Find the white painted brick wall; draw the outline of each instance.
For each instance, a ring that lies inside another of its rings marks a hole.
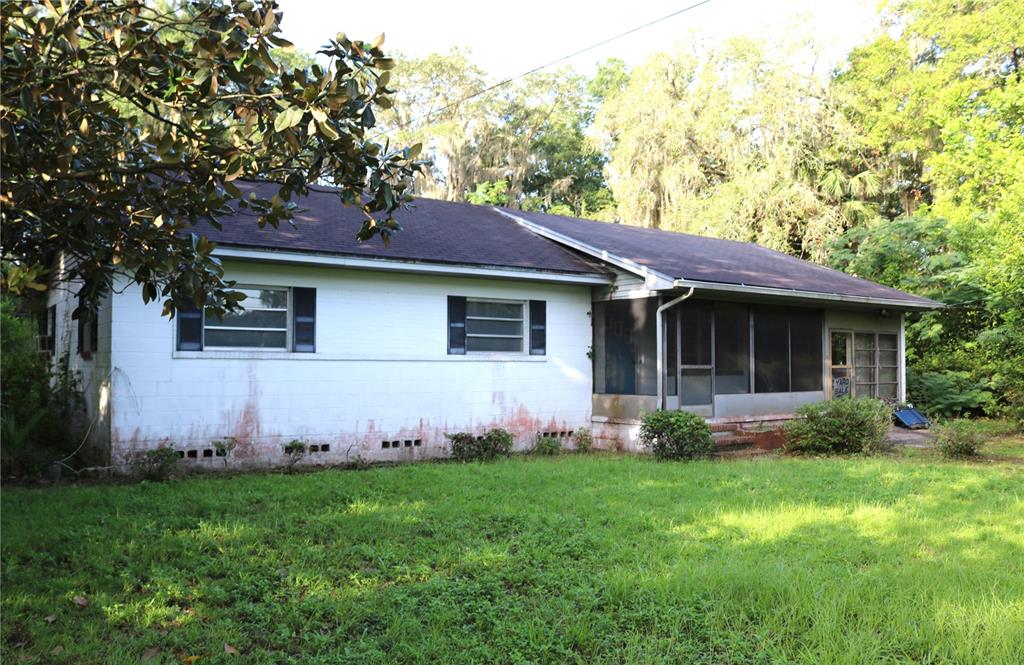
[[[226,264],[227,276],[241,284],[317,288],[316,354],[273,352],[175,352],[175,324],[160,316],[160,304],[143,305],[138,288],[130,287],[114,299],[111,320],[113,335],[113,388],[111,436],[115,460],[133,450],[168,445],[180,450],[199,449],[200,463],[221,464],[220,459],[202,461],[202,451],[216,439],[232,436],[239,440],[232,464],[271,464],[283,461],[283,445],[293,439],[330,446],[330,452],[308,456],[310,462],[334,463],[356,455],[375,460],[406,459],[444,454],[444,432],[466,431],[481,432],[496,425],[513,431],[518,449],[529,446],[538,431],[569,430],[589,425],[592,385],[591,365],[587,354],[591,343],[589,286],[478,278],[396,274],[384,272],[235,262]],[[547,356],[447,356],[447,295],[547,301]],[[381,440],[422,440],[421,447],[382,450]]]

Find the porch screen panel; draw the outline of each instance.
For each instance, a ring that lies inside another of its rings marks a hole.
[[[749,342],[750,324],[748,307],[744,305],[717,303],[714,310],[715,322],[715,394],[744,394],[750,392],[750,346]]]
[[[759,393],[790,392],[789,372],[790,366],[789,351],[788,317],[785,308],[759,306],[755,311],[754,335],[755,339],[755,391]]]
[[[712,358],[710,326],[711,311],[709,306],[705,303],[699,302],[688,303],[684,302],[680,307],[681,329],[682,336],[681,343],[681,364],[687,366],[711,366]]]
[[[822,391],[822,369],[823,365],[822,332],[823,318],[821,310],[801,309],[790,309],[790,335],[792,391]]]
[[[656,395],[657,383],[656,333],[655,323],[657,303],[652,297],[647,299],[597,302],[593,304],[595,341],[594,346],[595,391],[604,394],[639,395]]]

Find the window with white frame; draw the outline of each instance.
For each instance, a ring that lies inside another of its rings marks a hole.
[[[274,287],[249,285],[235,288],[247,296],[241,303],[243,310],[221,316],[209,310],[203,311],[189,304],[181,306],[177,313],[177,351],[202,351],[206,349],[252,349],[276,351],[287,350],[300,353],[316,353],[316,289],[311,287]]]
[[[854,337],[854,373],[856,384],[855,394],[859,397],[872,397],[890,399],[896,399],[898,395],[899,376],[898,357],[898,338],[896,334],[855,332]]]
[[[524,302],[516,301],[467,299],[466,304],[465,329],[466,333],[466,351],[471,352],[522,352],[524,344]]]
[[[241,303],[245,309],[238,312],[226,314],[220,317],[208,311],[204,314],[203,347],[208,348],[246,348],[279,349],[284,350],[288,348],[289,292],[288,288],[252,287],[236,288],[247,296]]]

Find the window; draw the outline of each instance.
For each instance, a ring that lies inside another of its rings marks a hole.
[[[538,300],[524,301],[467,298],[462,296],[448,296],[448,354],[479,353],[523,353],[527,351],[532,355],[544,355],[546,351],[546,302]]]
[[[77,316],[77,329],[78,335],[77,350],[82,359],[90,359],[98,349],[98,312],[87,310],[84,305],[84,296],[79,293],[78,302],[78,308],[73,316]]]
[[[465,324],[466,348],[467,352],[523,352],[524,329],[523,302],[473,300],[467,299]]]
[[[854,333],[854,373],[856,384],[856,396],[861,397],[873,397],[894,400],[898,397],[899,374],[898,365],[898,340],[896,334],[876,333],[859,333]]]
[[[53,353],[56,347],[56,305],[52,305],[43,311],[39,319],[39,334],[37,338],[37,350],[42,352]]]
[[[243,310],[219,316],[209,311],[201,311],[195,307],[181,307],[178,313],[178,338],[177,349],[181,351],[197,351],[207,349],[244,349],[291,350],[297,352],[315,352],[316,289],[310,288],[260,287],[248,286],[235,288],[247,296],[242,302]]]
[[[831,331],[830,337],[831,378],[832,380],[831,393],[832,399],[851,395],[852,363],[852,353],[851,332]]]
[[[238,288],[247,297],[242,302],[244,310],[219,317],[209,312],[204,313],[204,348],[243,348],[288,349],[288,290],[283,288]]]

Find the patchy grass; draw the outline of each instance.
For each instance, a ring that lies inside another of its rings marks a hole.
[[[1024,658],[1024,466],[1009,463],[977,464],[889,458],[781,459],[741,462],[658,463],[637,458],[594,455],[509,460],[487,465],[422,464],[366,471],[195,478],[160,484],[4,490],[3,494],[2,661],[61,662],[341,663],[345,662],[812,663],[1020,663]]]

